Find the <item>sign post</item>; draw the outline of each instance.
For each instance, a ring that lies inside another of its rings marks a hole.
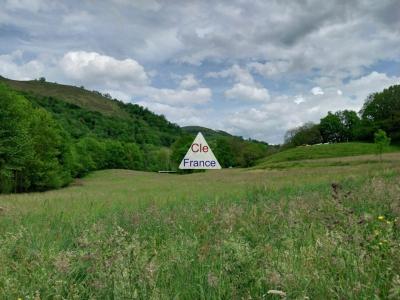
[[[191,145],[188,151],[180,164],[179,169],[221,169],[220,165],[206,141],[203,135],[199,132],[194,140]]]

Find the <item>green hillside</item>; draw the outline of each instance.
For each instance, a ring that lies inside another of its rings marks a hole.
[[[66,186],[76,177],[82,177],[94,170],[109,169],[127,169],[151,171],[166,170],[176,170],[197,132],[201,130],[207,136],[217,158],[223,167],[248,167],[267,154],[267,144],[243,139],[221,131],[215,131],[207,128],[192,126],[183,130],[177,125],[168,121],[164,116],[156,114],[141,106],[112,99],[109,95],[102,95],[98,92],[91,92],[82,88],[45,82],[44,80],[24,81],[15,81],[0,77],[0,192],[19,192],[44,190]]]
[[[326,144],[306,146],[300,146],[279,152],[260,160],[256,167],[277,167],[276,163],[290,162],[304,160],[310,160],[328,158],[352,156],[372,154],[376,154],[376,145],[371,143],[350,142],[352,143],[348,143]],[[400,151],[400,147],[396,146],[390,146],[384,152],[391,152]]]
[[[2,82],[11,87],[13,90],[21,92],[30,93],[39,96],[53,97],[89,110],[99,112],[105,115],[120,117],[128,117],[128,114],[122,110],[116,101],[111,101],[98,92],[93,91],[89,91],[83,88],[38,80],[24,81],[11,80],[0,76],[0,83]]]

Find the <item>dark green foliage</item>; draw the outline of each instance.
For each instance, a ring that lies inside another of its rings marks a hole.
[[[184,157],[192,143],[194,139],[194,136],[190,135],[184,135],[177,139],[171,148],[172,152],[171,156],[171,160],[175,170],[178,170],[178,167],[180,163]],[[183,170],[182,173],[187,173],[191,171],[192,170]]]
[[[308,145],[317,144],[322,142],[322,138],[320,130],[318,125],[310,122],[286,132],[285,137],[285,145],[290,146],[295,146]]]
[[[221,135],[215,134],[207,135],[209,134],[204,134],[207,141],[222,168],[229,167],[246,167],[253,166],[257,160],[265,156],[268,148],[267,144],[254,141],[248,141],[241,138],[223,134]],[[184,135],[172,145],[172,153],[171,160],[177,168],[178,166],[188,150],[195,137],[194,135]]]
[[[102,139],[112,139],[127,142],[133,142],[141,145],[146,144],[150,144],[160,146],[170,146],[181,132],[178,126],[169,122],[162,116],[155,115],[146,109],[134,104],[125,104],[118,102],[122,109],[127,111],[127,117],[106,116],[98,112],[88,110],[52,97],[42,97],[34,95],[30,93],[24,93],[27,99],[36,105],[50,111],[63,127],[69,132],[73,138],[78,139],[89,134]]]
[[[213,151],[221,166],[222,167],[230,167],[235,165],[235,154],[234,154],[232,145],[227,137],[221,137],[216,140],[214,149]]]
[[[327,116],[321,119],[319,128],[324,142],[328,142],[332,143],[339,142],[346,142],[354,140],[357,132],[360,125],[360,120],[356,112],[347,110],[339,111],[335,113],[328,112]]]
[[[400,85],[395,85],[385,89],[379,93],[374,93],[368,97],[360,113],[362,118],[365,135],[365,138],[372,140],[374,132],[379,129],[383,129],[394,142],[400,142]]]

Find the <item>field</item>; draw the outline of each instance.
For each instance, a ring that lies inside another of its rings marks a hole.
[[[326,144],[307,146],[301,146],[282,151],[261,160],[257,167],[272,168],[282,166],[286,167],[288,163],[296,161],[296,163],[304,163],[304,160],[312,160],[326,158],[331,158],[366,155],[373,155],[376,151],[376,145],[371,143],[353,142],[347,142],[349,143]],[[384,149],[387,153],[400,151],[400,146],[391,146]]]
[[[0,299],[7,299],[281,299],[400,299],[400,153],[387,153],[381,160],[374,155],[299,161],[278,161],[287,164],[281,168],[267,168],[262,163],[258,169],[231,169],[186,175],[161,174],[120,170],[111,170],[96,172],[64,189],[40,193],[0,196]]]

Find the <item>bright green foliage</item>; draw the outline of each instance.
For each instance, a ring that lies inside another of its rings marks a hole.
[[[387,136],[386,132],[380,129],[374,135],[374,141],[376,145],[376,149],[378,154],[381,156],[382,156],[382,154],[385,150],[390,144],[391,139],[387,137]]]
[[[27,173],[25,169],[28,162],[32,161],[34,153],[29,133],[30,118],[31,116],[29,112],[32,109],[27,101],[22,97],[8,90],[4,85],[0,85],[0,192],[7,192],[23,190],[29,188],[29,183],[23,174]]]
[[[32,190],[42,190],[50,188],[56,188],[67,184],[71,179],[71,174],[68,168],[71,163],[69,153],[70,149],[64,132],[51,117],[49,113],[42,109],[34,109],[31,105],[25,98],[14,93],[7,89],[4,85],[0,85],[0,179],[0,192],[13,192]]]
[[[63,186],[71,180],[71,174],[66,163],[67,157],[68,146],[61,133],[61,130],[56,122],[54,121],[49,113],[42,109],[34,109],[32,112],[30,127],[30,135],[34,153],[32,161],[27,164],[31,172],[30,180],[31,182],[31,190],[44,190],[50,188],[57,188]]]

